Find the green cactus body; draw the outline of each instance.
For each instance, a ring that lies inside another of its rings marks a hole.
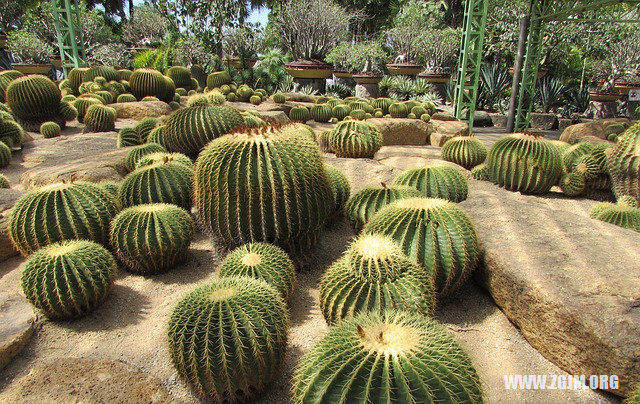
[[[578,159],[586,155],[591,154],[594,148],[594,145],[587,143],[578,143],[564,150],[563,155],[562,153],[563,163],[566,171],[569,172],[573,171]]]
[[[207,87],[210,89],[221,87],[223,85],[232,83],[232,79],[228,72],[224,71],[219,72],[214,72],[208,75],[207,80]]]
[[[332,115],[332,108],[325,104],[317,104],[311,107],[310,114],[314,121],[319,122],[327,122],[331,119]]]
[[[412,113],[410,113],[407,115],[407,119],[417,119],[416,115]]]
[[[264,281],[277,290],[286,302],[289,298],[293,290],[296,280],[295,267],[293,262],[286,253],[280,248],[274,245],[266,243],[250,243],[239,247],[231,252],[223,261],[219,268],[219,278],[235,276],[246,276]]]
[[[211,107],[190,107],[177,111],[171,115],[166,122],[164,137],[166,142],[169,146],[169,150],[176,151],[191,156],[197,156],[201,149],[212,140],[232,131],[236,128],[244,125],[244,120],[242,116],[235,108],[228,106],[213,106]]]
[[[349,104],[349,106],[353,112],[353,110],[361,110],[365,112],[366,113],[370,113],[374,112],[374,107],[369,104],[368,102],[362,101],[354,101]]]
[[[569,196],[578,196],[584,193],[586,186],[586,180],[584,175],[581,172],[576,171],[566,174],[561,178],[559,186],[564,193]]]
[[[383,116],[384,116],[382,111],[378,111],[374,113],[374,117],[377,118],[383,118]]]
[[[84,117],[84,123],[87,131],[94,132],[106,132],[115,130],[116,111],[114,108],[98,104],[89,106]]]
[[[601,174],[599,165],[595,158],[590,154],[586,154],[577,159],[573,167],[573,171],[578,173],[584,177],[587,182],[596,178]]]
[[[595,161],[597,165],[598,169],[598,174],[608,174],[607,160],[607,156],[613,151],[613,146],[609,144],[599,144],[595,145],[590,155]]]
[[[146,154],[138,159],[136,165],[136,169],[146,166],[151,165],[162,162],[174,163],[181,164],[191,169],[193,168],[193,163],[191,159],[187,156],[183,154],[179,153],[156,152],[154,153]]]
[[[165,127],[164,125],[160,125],[153,129],[151,131],[146,141],[148,143],[156,143],[168,149],[169,147],[165,139]]]
[[[339,214],[342,213],[345,207],[346,203],[350,196],[350,185],[348,180],[344,173],[337,168],[331,165],[325,163],[324,166],[329,178],[333,196],[334,204],[334,212]]]
[[[191,169],[183,164],[162,161],[157,163],[140,167],[126,176],[121,184],[118,197],[123,207],[154,203],[165,203],[174,204],[190,211],[192,205],[193,173]]]
[[[478,165],[471,169],[471,175],[474,179],[482,181],[490,181],[487,164],[483,163]]]
[[[446,142],[442,148],[441,155],[444,160],[452,162],[461,166],[468,170],[469,170],[485,161],[487,154],[487,149],[479,140],[473,137],[454,137]]]
[[[159,118],[148,117],[141,120],[133,127],[143,143],[147,141],[149,135],[152,130],[162,122]]]
[[[291,403],[296,404],[327,403],[343,404],[360,402],[377,403],[447,403],[474,404],[484,402],[480,379],[469,357],[444,327],[432,319],[415,313],[390,311],[383,314],[368,312],[343,320],[333,327],[303,356],[294,372]]]
[[[57,86],[51,80],[44,76],[40,75],[29,75],[14,79],[9,83],[5,92],[6,101],[14,116],[22,122],[29,123],[37,123],[35,130],[37,130],[41,122],[53,120],[58,121],[59,117],[61,98],[61,93]]]
[[[412,108],[411,109],[411,113],[415,115],[419,119],[422,115],[427,113],[426,109],[424,107],[420,106],[416,106]]]
[[[327,153],[333,153],[333,151],[330,146],[329,140],[332,132],[332,130],[326,130],[322,132],[321,133],[318,140],[318,142],[319,146],[322,152]]]
[[[549,140],[550,143],[556,146],[561,155],[563,155],[566,150],[570,147],[571,147],[571,144],[568,143],[563,141],[557,140]]]
[[[389,114],[394,118],[406,118],[409,112],[407,107],[405,104],[401,103],[394,103],[389,106]]]
[[[99,244],[85,240],[73,240],[49,245],[39,250],[28,259],[21,276],[21,285],[25,296],[30,303],[45,314],[49,318],[62,320],[78,318],[93,310],[105,300],[111,289],[117,273],[116,262],[111,253]]]
[[[101,105],[102,103],[96,99],[88,98],[78,98],[73,102],[73,106],[77,109],[77,119],[79,123],[84,123],[84,118],[89,107],[93,105]]]
[[[237,88],[236,94],[241,102],[248,102],[250,99],[254,94],[253,90],[247,86],[241,86]]]
[[[60,105],[60,115],[63,121],[68,122],[73,120],[77,118],[78,114],[77,110],[71,103],[66,101],[62,101]]]
[[[133,73],[134,72],[128,69],[120,69],[118,70],[117,70],[119,77],[119,78],[122,82],[122,80],[128,81]]]
[[[128,153],[126,157],[126,165],[128,170],[133,171],[136,167],[137,162],[143,157],[149,154],[163,152],[168,152],[165,148],[158,144],[152,143],[148,143],[146,144],[142,144],[138,146],[133,147]]]
[[[118,148],[125,147],[133,146],[137,146],[143,144],[138,134],[134,128],[123,128],[118,131],[117,146]]]
[[[368,221],[377,212],[386,206],[400,199],[421,197],[421,192],[413,188],[400,186],[396,187],[387,187],[384,183],[381,187],[366,187],[360,190],[350,197],[346,204],[345,210],[348,218],[352,226],[356,231],[360,231]]]
[[[119,210],[117,202],[109,193],[95,184],[79,182],[68,182],[48,185],[25,193],[15,204],[11,213],[9,227],[9,235],[14,245],[23,256],[27,256],[44,246],[60,241],[78,239],[88,239],[107,245],[108,239],[109,223]]]
[[[11,184],[9,180],[4,174],[0,174],[0,189],[7,189],[11,188]],[[2,157],[0,155],[0,164],[1,162]],[[2,146],[0,146],[0,148],[1,150]],[[1,163],[0,165],[1,167]]]
[[[338,105],[346,105],[343,101],[343,100],[336,98],[332,98],[326,102],[326,104],[333,108]]]
[[[168,326],[168,342],[170,355],[179,375],[201,396],[205,396],[215,402],[237,402],[250,401],[267,388],[277,375],[285,354],[289,317],[285,303],[276,290],[263,281],[246,277],[226,277],[218,279],[187,294],[176,306],[171,315]]]
[[[237,96],[234,92],[230,92],[226,97],[228,102],[236,102],[237,100]]]
[[[477,265],[479,258],[478,241],[475,229],[470,219],[464,211],[454,203],[442,199],[411,198],[399,200],[387,206],[374,215],[365,226],[364,233],[369,234],[377,233],[391,236],[403,249],[408,256],[421,264],[434,279],[436,292],[441,296],[446,296],[461,286]]]
[[[3,103],[5,102],[5,92],[10,82],[18,78],[23,77],[22,73],[16,70],[6,70],[4,71],[0,71],[0,102]]]
[[[468,195],[468,183],[465,177],[459,170],[445,163],[435,162],[422,167],[405,171],[395,178],[393,182],[394,185],[402,185],[414,187],[420,191],[424,197],[445,199],[454,202],[460,202],[466,199]]]
[[[640,200],[639,184],[640,156],[640,122],[627,129],[619,138],[614,148],[608,154],[607,162],[609,173],[611,177],[614,193],[618,198],[624,195],[628,195]]]
[[[114,99],[113,95],[110,92],[106,91],[97,91],[94,93],[98,95],[101,97],[105,100],[105,104],[108,104],[113,103]]]
[[[172,79],[176,87],[186,89],[184,90],[197,89],[192,87],[191,77],[191,73],[189,69],[185,67],[181,66],[171,66],[167,71],[167,76]]]
[[[120,76],[114,68],[110,66],[94,66],[91,67],[83,73],[83,81],[94,81],[98,77],[102,77],[106,81],[120,81]]]
[[[124,210],[117,215],[112,222],[110,235],[111,243],[118,258],[130,271],[140,274],[154,274],[166,271],[180,264],[186,260],[188,249],[193,237],[195,224],[189,212],[177,206],[170,204],[158,203],[156,204],[145,204],[131,207]]]
[[[85,81],[84,76],[85,72],[87,72],[89,68],[74,68],[68,73],[69,86],[75,96],[80,95],[79,89],[80,85]]]
[[[264,120],[251,114],[243,113],[244,121],[245,126],[251,128],[258,128],[264,126],[268,125],[267,124]]]
[[[177,88],[176,89],[176,95],[180,96],[178,97],[186,96],[188,95],[188,91],[185,88],[179,87]],[[179,101],[178,99],[177,101]]]
[[[561,155],[556,147],[543,138],[521,133],[504,136],[492,146],[488,156],[487,164],[491,181],[510,190],[533,194],[540,194],[547,193],[559,180],[563,172]]]
[[[142,102],[159,101],[160,101],[160,99],[154,96],[146,96],[141,99]]]
[[[640,208],[629,206],[625,204],[621,204],[603,203],[595,206],[590,213],[591,218],[612,224],[621,227],[639,232],[640,232]]]
[[[326,104],[331,98],[327,96],[319,96],[321,97],[317,97],[315,101],[315,104]]]
[[[333,107],[332,113],[333,117],[339,120],[343,119],[350,114],[351,110],[347,105],[341,104]]]
[[[60,135],[61,129],[59,125],[57,123],[53,122],[44,122],[40,127],[40,132],[43,137],[47,139],[50,138],[56,137]]]
[[[181,108],[181,104],[175,101],[172,101],[168,103],[168,104],[172,111],[175,111]]]
[[[333,207],[333,197],[330,184],[316,143],[308,139],[295,124],[278,128],[267,127],[244,132],[238,132],[212,141],[203,151],[196,162],[194,188],[197,214],[206,231],[230,245],[236,246],[250,242],[261,241],[272,243],[294,251],[314,244],[317,237]]]
[[[367,113],[363,110],[357,109],[353,110],[349,113],[349,115],[350,117],[356,120],[365,120],[366,118]]]
[[[135,102],[137,101],[136,97],[132,94],[126,93],[127,94],[122,94],[118,96],[116,102],[119,103]]]
[[[293,122],[298,122],[305,123],[310,120],[311,116],[309,111],[307,107],[303,106],[297,106],[299,107],[294,107],[290,110],[289,117]]]
[[[21,126],[16,122],[12,120],[4,120],[0,122],[0,142],[6,145],[10,149],[13,147],[19,147],[22,142],[23,130]]]
[[[382,110],[383,114],[384,115],[389,113],[389,107],[394,103],[392,99],[381,97],[383,98],[378,98],[374,100],[373,99],[373,104],[374,108],[378,108]]]
[[[619,204],[624,205],[632,207],[640,207],[637,200],[631,196],[625,195],[621,197],[617,200],[618,205]]]
[[[104,181],[97,184],[101,188],[106,191],[115,198],[117,199],[118,192],[120,184],[116,182],[112,181]]]
[[[365,122],[355,121],[344,121],[337,124],[331,134],[329,141],[331,148],[335,152],[337,157],[358,158],[373,158],[374,154],[382,147],[383,138],[381,133],[376,126]]]
[[[254,95],[250,97],[250,103],[254,105],[258,105],[262,102],[262,98],[261,97],[257,95]]]
[[[416,311],[424,315],[430,315],[435,305],[435,295],[433,281],[417,263],[406,256],[400,247],[389,237],[375,234],[361,236],[352,243],[347,252],[327,269],[319,283],[320,306],[327,323],[332,324],[347,317],[353,316],[366,311],[371,311],[381,314],[388,310],[409,311]]]
[[[162,74],[156,70],[147,68],[142,68],[140,69],[136,69],[131,75],[129,81],[131,92],[138,100],[142,100],[145,96],[152,96],[159,99],[166,97],[168,82]]]
[[[12,157],[11,150],[4,142],[0,142],[0,168],[3,168],[9,165]]]
[[[284,94],[280,93],[275,93],[277,94],[273,94],[272,98],[274,102],[279,104],[283,104],[286,102],[286,98]]]
[[[419,106],[423,105],[419,102],[415,100],[409,100],[402,103],[407,107],[408,112],[411,112],[412,109],[417,106]]]

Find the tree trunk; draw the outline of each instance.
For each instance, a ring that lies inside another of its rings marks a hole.
[[[131,21],[133,20],[134,12],[134,5],[133,0],[128,0],[129,8],[129,21]]]

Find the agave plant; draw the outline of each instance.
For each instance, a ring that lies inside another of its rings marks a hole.
[[[567,91],[567,87],[557,79],[552,77],[543,77],[538,83],[536,94],[537,99],[543,112],[547,113],[563,104],[563,99]]]
[[[329,96],[339,98],[346,98],[354,95],[354,90],[350,87],[346,85],[342,84],[330,84],[326,86],[325,96]]]
[[[583,114],[588,108],[590,103],[590,99],[589,90],[587,86],[581,87],[583,88],[576,87],[566,92],[563,106],[559,108],[560,112],[565,116],[569,116],[574,113]]]
[[[499,62],[496,61],[492,63],[483,65],[481,69],[481,80],[478,93],[477,108],[482,110],[493,111],[497,109],[502,109],[501,101],[505,94],[511,82],[511,77],[507,70],[503,68]]]

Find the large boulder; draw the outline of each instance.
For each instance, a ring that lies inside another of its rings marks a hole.
[[[9,216],[12,208],[15,203],[22,194],[22,191],[15,189],[0,189],[0,263],[18,254],[18,252],[13,245],[10,239],[8,230]]]
[[[172,110],[170,106],[166,103],[161,101],[146,101],[142,102],[132,102],[108,104],[116,110],[118,119],[130,119],[138,121],[146,117],[159,117],[171,114]]]
[[[269,99],[268,99],[258,105],[242,102],[228,102],[228,104],[233,106],[241,111],[255,110],[259,112],[276,111],[281,111],[287,113],[287,115],[292,106],[285,104],[278,104]]]
[[[474,115],[474,124],[473,122],[474,127],[492,127],[494,124],[491,116],[488,112],[484,111],[476,111]]]
[[[34,313],[31,307],[27,301],[19,295],[16,294],[12,295],[1,295],[0,298],[0,329],[0,369],[4,368],[14,357],[20,353],[30,340],[33,334]]]
[[[532,129],[545,130],[554,130],[558,128],[558,119],[556,115],[551,113],[530,113],[530,125]]]
[[[612,125],[621,125],[629,126],[629,120],[625,118],[614,118],[612,119],[599,120],[568,126],[563,132],[560,138],[560,140],[573,144],[580,142],[582,138],[589,136],[594,136],[606,140],[607,136],[607,128]]]
[[[617,395],[626,395],[640,379],[640,312],[640,274],[638,270],[640,233],[588,218],[593,201],[528,196],[502,189],[490,183],[472,180],[470,197],[460,204],[474,221],[484,255],[484,263],[479,266],[478,278],[508,318],[519,328],[526,339],[546,358],[571,374],[596,375],[618,375],[620,383],[618,390],[610,390]]]
[[[436,119],[432,119],[430,123],[433,127],[433,132],[430,137],[430,143],[432,146],[441,147],[450,139],[457,136],[469,136],[469,127],[467,123],[459,120],[449,121],[445,121]]]
[[[381,132],[383,136],[383,146],[398,145],[427,145],[429,137],[433,130],[433,126],[418,119],[396,119],[374,118],[366,121],[376,126]]]
[[[507,124],[507,119],[508,119],[507,115],[499,113],[489,113],[490,117],[492,121],[494,127],[501,128],[506,128]]]

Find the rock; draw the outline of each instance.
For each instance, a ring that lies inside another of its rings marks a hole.
[[[78,180],[97,182],[108,180],[119,181],[128,173],[125,162],[125,158],[129,150],[128,148],[116,148],[117,133],[112,132],[80,134],[71,136],[62,136],[52,139],[39,139],[33,142],[36,146],[23,149],[23,166],[30,168],[20,177],[20,182],[25,189],[69,179],[74,176]]]
[[[519,328],[526,339],[546,358],[570,374],[599,375],[619,375],[619,390],[610,390],[616,395],[626,395],[640,379],[640,297],[640,272],[636,269],[640,257],[636,246],[640,245],[640,234],[606,223],[590,219],[588,215],[593,202],[588,201],[523,195],[502,189],[492,184],[473,180],[469,198],[460,204],[474,221],[484,255],[484,264],[479,266],[477,277],[509,319]]]
[[[469,136],[469,127],[467,123],[462,121],[454,120],[456,121],[445,121],[434,119],[430,122],[433,127],[435,132],[436,132],[452,136]]]
[[[4,368],[14,357],[20,353],[30,340],[33,334],[34,328],[33,329],[34,316],[32,308],[24,298],[16,294],[17,295],[5,296],[0,297],[0,369]]]
[[[286,113],[282,111],[259,111],[259,114],[262,119],[269,123],[279,124],[283,125],[291,122]]]
[[[629,125],[629,120],[625,118],[614,118],[610,119],[593,121],[572,125],[566,128],[561,135],[560,140],[573,144],[578,143],[583,137],[592,136],[598,137],[606,140],[606,131],[608,126],[620,124],[627,126]]]
[[[242,102],[228,102],[228,104],[233,106],[241,111],[245,111],[254,110],[261,112],[274,111],[283,111],[288,113],[288,111],[292,107],[285,104],[279,104],[275,103],[271,100],[266,100],[258,105]]]
[[[400,119],[374,118],[366,121],[376,126],[381,132],[383,136],[383,146],[398,145],[426,145],[430,135],[433,130],[433,126],[421,120],[415,119]]]
[[[307,103],[314,103],[316,97],[309,95],[307,95],[300,93],[286,92],[288,93],[284,93],[286,101],[293,101]]]
[[[139,370],[133,368],[123,362],[99,359],[63,358],[48,364],[36,366],[25,376],[13,383],[0,394],[0,401],[7,402],[26,402],[35,403],[39,402],[92,403],[167,403],[175,401],[160,380]]]
[[[13,245],[10,239],[8,230],[9,216],[12,208],[15,203],[22,194],[22,191],[15,189],[0,189],[0,263],[18,254],[18,252]]]
[[[451,134],[446,134],[438,132],[434,132],[430,137],[430,142],[431,146],[442,147],[449,140],[454,137],[456,136]]]
[[[364,159],[338,158],[334,155],[324,154],[324,161],[334,166],[342,171],[350,180],[351,192],[354,193],[367,186],[378,186],[382,183],[390,183],[401,171],[372,159]]]
[[[159,117],[165,115],[169,115],[172,111],[170,107],[167,103],[160,101],[146,101],[142,102],[133,102],[109,104],[109,106],[117,110],[117,119],[132,119],[137,121],[147,117]]]
[[[532,129],[545,130],[553,130],[557,129],[558,125],[558,119],[556,115],[551,113],[530,113],[530,125]]]
[[[559,118],[558,121],[558,130],[564,131],[566,128],[574,124],[574,122],[572,119],[566,118]]]
[[[375,154],[374,159],[379,162],[394,169],[397,169],[402,171],[423,166],[430,161],[437,160],[443,164],[446,164],[459,169],[458,165],[441,160],[441,149],[429,146],[384,146]]]
[[[507,120],[508,118],[506,115],[498,113],[489,113],[490,117],[492,121],[494,127],[501,128],[506,128],[507,124]]]
[[[432,120],[449,121],[457,121],[457,119],[453,114],[446,112],[437,112],[432,115]]]
[[[489,113],[485,111],[476,111],[474,115],[474,127],[489,127],[493,126],[493,122],[491,117]]]
[[[355,96],[363,98],[378,98],[378,83],[372,84],[355,84]]]

